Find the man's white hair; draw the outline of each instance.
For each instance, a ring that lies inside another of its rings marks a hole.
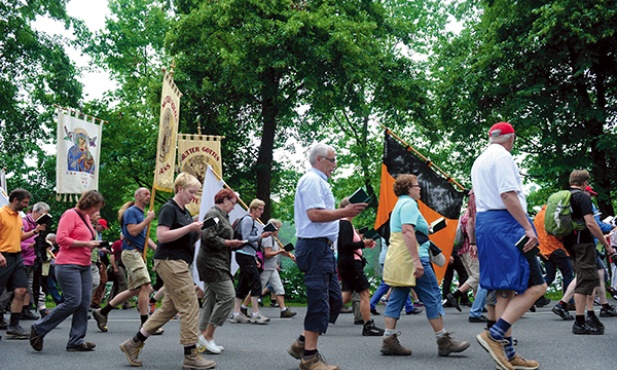
[[[320,156],[325,157],[327,156],[329,151],[335,151],[333,147],[329,145],[322,143],[318,143],[313,146],[309,152],[308,159],[310,164],[312,165],[316,163],[318,157]]]
[[[489,136],[489,144],[497,143],[498,144],[502,144],[508,141],[511,137],[515,135],[516,134],[510,133],[512,134],[506,134],[498,136]]]
[[[50,211],[50,207],[47,203],[43,202],[39,202],[35,204],[34,205],[32,210],[38,214],[44,213],[48,213]]]

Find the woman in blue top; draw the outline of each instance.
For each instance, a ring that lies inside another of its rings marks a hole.
[[[419,211],[417,201],[420,197],[420,187],[416,175],[399,175],[396,180],[393,187],[394,193],[398,196],[398,200],[391,214],[390,221],[391,234],[389,247],[384,266],[384,281],[393,288],[384,314],[385,324],[385,330],[381,353],[385,355],[411,355],[412,351],[399,343],[395,329],[403,306],[412,286],[425,305],[427,318],[436,334],[439,356],[446,356],[453,352],[461,352],[469,348],[469,341],[455,341],[444,328],[443,319],[444,311],[442,305],[440,292],[436,277],[429,260],[429,252],[430,240],[419,244],[416,238],[416,232],[427,235],[429,231],[429,225]]]

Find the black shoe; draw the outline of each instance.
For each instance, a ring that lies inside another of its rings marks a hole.
[[[551,300],[548,298],[544,296],[542,296],[536,300],[535,305],[536,307],[540,308],[545,306],[551,303]]]
[[[473,305],[473,303],[471,301],[467,300],[463,302],[461,302],[461,305],[471,308]]]
[[[67,345],[66,350],[70,352],[82,352],[93,351],[96,346],[94,343],[88,342],[83,342],[83,343],[76,345],[68,346]]]
[[[270,307],[279,307],[281,306],[277,303],[279,302],[273,301],[270,302]]]
[[[449,293],[446,297],[446,302],[450,304],[452,308],[453,307],[455,308],[460,312],[462,312],[462,310],[457,299],[456,299],[452,293]]]
[[[371,308],[370,311],[371,314],[377,316],[381,315],[380,314],[376,309],[377,308]]]
[[[602,335],[603,333],[598,330],[598,328],[590,326],[587,322],[582,326],[579,325],[575,322],[572,330],[573,334],[580,335]]]
[[[406,311],[406,314],[409,315],[415,315],[419,314],[423,312],[423,309],[415,307],[414,308],[414,309],[410,311]]]
[[[240,308],[241,314],[242,312],[245,316],[250,317],[248,314],[248,308],[244,308],[242,307]]]
[[[39,316],[30,310],[28,309],[27,309],[23,311],[22,312],[20,316],[20,320],[38,320],[39,318]]]
[[[587,324],[591,327],[596,328],[599,333],[600,331],[600,334],[603,334],[605,329],[604,325],[603,325],[597,317],[598,316],[592,315],[594,316],[589,316],[586,321]]]
[[[615,306],[611,305],[610,304],[609,308],[605,308],[603,307],[600,311],[600,317],[613,317],[617,316],[617,310]]]
[[[363,327],[362,334],[364,336],[383,336],[384,332],[384,329],[378,328],[375,325],[373,320],[371,319],[365,323]]]
[[[41,351],[43,348],[43,335],[39,335],[36,330],[34,326],[32,324],[29,340],[30,344],[33,349],[37,351]]]
[[[258,305],[261,307],[265,306],[264,305],[261,298],[258,298]]]
[[[483,315],[478,316],[480,317],[469,316],[468,321],[472,323],[483,323],[488,321],[487,317]]]
[[[553,307],[551,311],[561,317],[562,319],[567,321],[574,320],[574,317],[570,314],[568,310],[564,308],[559,304],[558,304]]]
[[[534,312],[535,313],[536,311],[536,307],[534,303],[529,309],[530,312]]]
[[[4,314],[0,315],[0,330],[6,330],[8,326],[7,322],[4,319],[3,315]]]
[[[364,321],[362,320],[355,320],[354,323],[354,325],[363,325],[364,323]]]

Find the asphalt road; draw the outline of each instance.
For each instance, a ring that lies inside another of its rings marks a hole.
[[[411,357],[380,356],[381,337],[361,337],[361,325],[353,325],[353,314],[342,314],[337,321],[319,341],[319,349],[328,362],[337,365],[342,369],[439,369],[443,370],[466,369],[495,369],[494,362],[475,340],[475,335],[482,331],[483,324],[468,323],[468,308],[459,313],[452,308],[446,308],[445,324],[448,331],[453,332],[456,339],[471,341],[471,347],[461,354],[438,358],[435,337],[424,315],[402,316],[397,329],[401,331],[401,343],[414,351]],[[519,341],[516,351],[524,357],[539,361],[542,369],[617,369],[617,318],[602,318],[607,330],[603,336],[576,336],[571,333],[572,322],[567,322],[550,312],[551,304],[525,316],[514,325],[514,335]],[[138,313],[134,310],[115,310],[110,314],[109,332],[101,333],[91,319],[86,340],[98,344],[92,353],[65,352],[70,322],[66,321],[46,336],[42,353],[34,351],[28,342],[2,339],[0,343],[0,370],[53,369],[130,369],[117,344],[134,335],[139,325]],[[273,369],[290,370],[298,368],[298,361],[289,356],[286,350],[301,331],[305,308],[296,306],[299,315],[291,319],[278,319],[278,309],[268,307],[261,310],[272,319],[269,325],[232,324],[228,322],[216,332],[216,342],[226,348],[221,355],[205,355],[217,362],[217,369]],[[172,320],[166,326],[164,335],[149,338],[141,355],[145,369],[180,369],[183,351],[179,343],[179,320]],[[383,327],[383,316],[376,316],[378,326]],[[22,320],[22,325],[29,330],[31,322]],[[384,307],[378,305],[378,311],[383,312]]]

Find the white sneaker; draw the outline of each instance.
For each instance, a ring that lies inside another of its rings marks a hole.
[[[230,323],[248,323],[251,321],[248,317],[241,313],[240,313],[236,315],[233,315],[230,321],[232,322]]]
[[[256,315],[251,317],[250,322],[250,323],[255,324],[263,325],[267,324],[270,320],[270,319],[264,316],[260,313]]]
[[[199,339],[198,346],[198,350],[203,353],[203,350],[207,350],[209,352],[214,354],[218,354],[222,352],[223,348],[216,345],[216,344],[213,339],[210,341],[206,340],[204,336],[200,334]]]

